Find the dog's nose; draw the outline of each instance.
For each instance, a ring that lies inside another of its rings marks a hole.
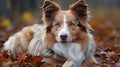
[[[60,36],[61,40],[66,40],[68,36],[65,34],[61,35]]]

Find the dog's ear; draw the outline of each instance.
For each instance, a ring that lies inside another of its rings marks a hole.
[[[87,16],[87,5],[84,0],[78,0],[77,2],[70,6],[70,10],[77,14],[80,18],[83,18]]]
[[[60,6],[54,2],[53,2],[49,0],[45,0],[43,6],[42,7],[44,15],[46,18],[53,18],[54,13],[56,13],[59,9],[60,11]]]

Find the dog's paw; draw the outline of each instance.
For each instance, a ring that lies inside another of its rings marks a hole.
[[[62,67],[72,67],[73,65],[73,61],[70,59],[68,59],[63,65]]]

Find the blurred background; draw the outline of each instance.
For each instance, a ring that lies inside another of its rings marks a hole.
[[[89,6],[87,7],[90,9],[88,9],[91,13],[92,21],[91,19],[90,23],[94,29],[95,30],[93,34],[94,34],[96,41],[99,46],[99,47],[103,47],[103,45],[110,45],[112,43],[119,44],[120,46],[120,0],[86,0]],[[40,20],[42,16],[42,9],[40,8],[42,5],[44,0],[0,0],[0,39],[3,40],[7,40],[8,37],[13,34],[17,31],[18,31],[22,28],[27,25],[34,24],[40,22]],[[78,0],[51,0],[54,1],[61,5],[62,9],[66,10],[67,8],[68,10],[69,5],[77,1]]]
[[[42,5],[44,0],[0,0],[0,25],[3,26],[15,25],[21,23],[22,20],[22,22],[27,21],[29,23],[36,23],[35,21],[39,19],[37,18],[41,18],[42,14],[41,16],[42,12],[41,14],[41,8],[40,8]],[[87,2],[89,6],[89,11],[90,9],[91,13],[95,13],[91,15],[93,16],[91,17],[95,17],[95,19],[98,17],[102,19],[104,21],[108,21],[112,20],[119,21],[120,15],[119,11],[120,5],[120,0],[91,0],[93,1],[89,0],[86,0],[86,2]],[[52,0],[54,1],[61,5],[62,9],[66,10],[67,8],[68,10],[69,5],[70,5],[78,0]]]

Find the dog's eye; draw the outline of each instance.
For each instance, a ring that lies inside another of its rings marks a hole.
[[[56,27],[60,27],[60,24],[58,23],[55,24]]]
[[[71,23],[70,26],[71,27],[77,26],[74,24],[76,23]]]

